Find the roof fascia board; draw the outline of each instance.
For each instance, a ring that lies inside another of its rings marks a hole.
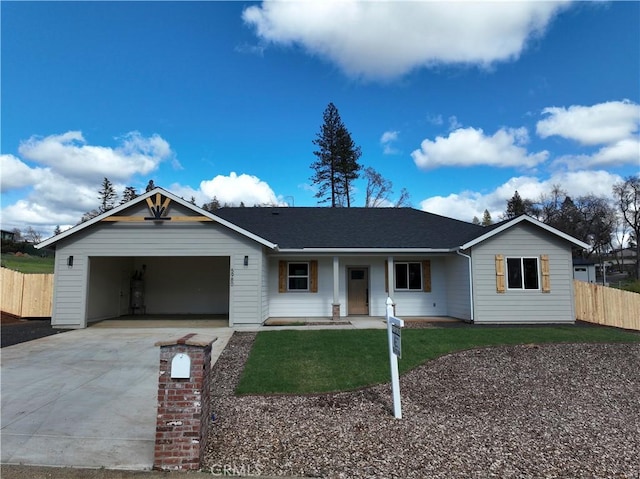
[[[460,249],[465,250],[478,244],[524,221],[526,221],[547,231],[565,240],[585,249],[590,249],[589,245],[569,235],[526,215],[521,215],[506,223],[460,246]]]
[[[307,254],[311,253],[315,254],[319,254],[323,253],[328,254],[356,254],[360,253],[371,254],[396,254],[400,253],[413,254],[419,253],[424,254],[453,253],[456,249],[444,248],[440,249],[426,248],[299,248],[297,249],[291,248],[289,249],[278,249],[278,253],[283,254]]]
[[[271,249],[277,249],[277,244],[272,243],[217,216],[187,201],[160,187],[157,187],[152,190],[141,195],[131,201],[116,207],[70,229],[57,235],[51,237],[36,245],[35,248],[40,249],[51,245],[88,227],[101,221],[105,218],[116,214],[158,193],[160,193],[179,204],[228,228]]]

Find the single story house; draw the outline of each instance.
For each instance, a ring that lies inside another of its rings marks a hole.
[[[37,245],[56,249],[52,326],[62,328],[83,328],[93,321],[135,314],[204,315],[228,317],[230,327],[258,326],[271,317],[331,318],[385,315],[387,297],[392,297],[399,318],[447,316],[477,323],[571,323],[575,320],[571,246],[588,247],[584,243],[525,215],[486,227],[408,208],[250,207],[221,208],[212,214],[161,188],[157,188]]]

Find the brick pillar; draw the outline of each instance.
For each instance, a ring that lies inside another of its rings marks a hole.
[[[332,307],[332,320],[339,320],[340,318],[340,304],[333,304]]]
[[[207,440],[210,411],[210,385],[211,345],[217,338],[208,334],[196,334],[192,333],[176,340],[165,341],[156,343],[160,348],[157,421],[153,470],[188,470],[200,468]]]

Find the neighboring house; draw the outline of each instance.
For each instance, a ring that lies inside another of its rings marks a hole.
[[[254,207],[222,208],[211,214],[162,189],[158,188],[41,243],[37,247],[55,247],[56,255],[52,326],[66,328],[82,328],[92,321],[134,314],[175,314],[222,315],[229,318],[229,324],[236,327],[260,325],[270,317],[307,317],[384,316],[387,297],[392,297],[399,318],[448,316],[478,323],[517,323],[574,322],[571,247],[588,245],[527,216],[484,227],[408,208],[320,208]]]
[[[11,231],[4,230],[0,230],[1,240],[6,241],[14,241],[15,235],[15,233]]]
[[[596,283],[596,264],[593,260],[589,260],[580,258],[575,258],[573,261],[573,279],[591,283]]]

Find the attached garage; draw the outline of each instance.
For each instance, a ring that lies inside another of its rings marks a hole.
[[[172,315],[179,317],[194,315],[213,318],[228,317],[230,326],[259,325],[267,318],[266,286],[261,281],[266,250],[273,250],[274,245],[190,204],[162,189],[157,189],[44,242],[39,247],[51,246],[56,249],[54,296],[52,326],[66,328],[82,328],[95,321],[134,315]]]
[[[109,318],[131,315],[192,315],[229,316],[229,284],[230,258],[226,256],[211,256],[207,257],[89,257],[89,278],[87,307],[88,311],[87,318],[89,322]]]

